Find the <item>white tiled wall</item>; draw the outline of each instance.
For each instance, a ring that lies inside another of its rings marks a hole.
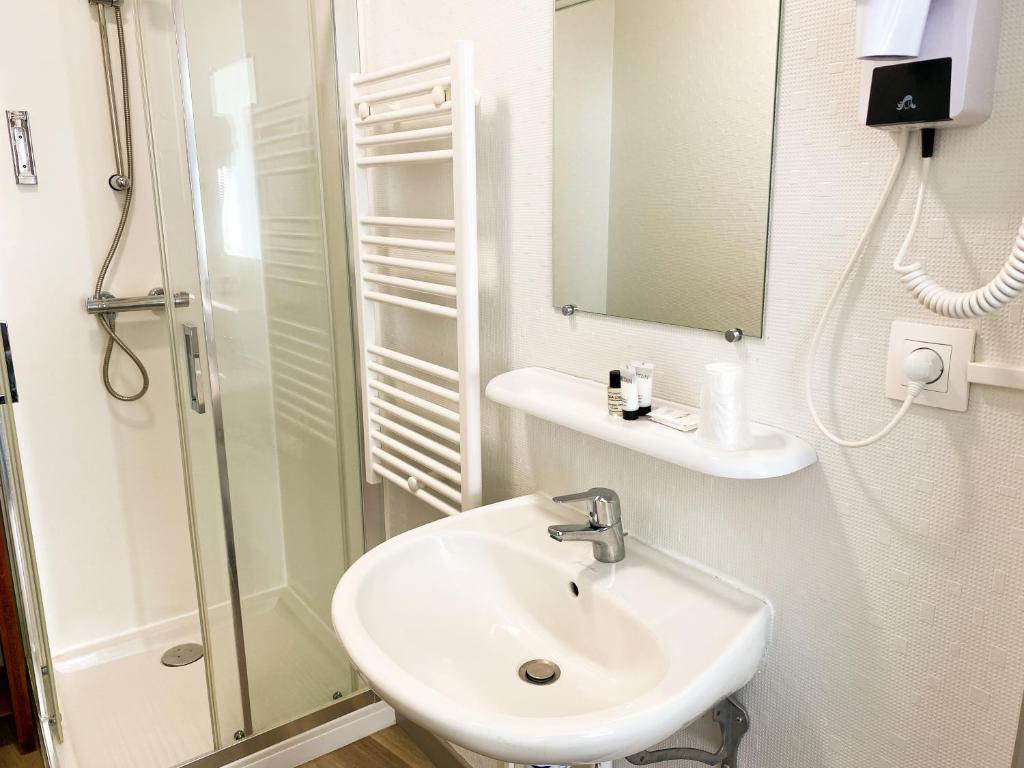
[[[876,200],[894,153],[892,138],[856,124],[860,69],[853,60],[853,3],[848,0],[788,0],[785,4],[778,142],[764,340],[747,340],[734,349],[711,333],[587,315],[568,321],[551,307],[551,3],[547,0],[368,0],[362,4],[365,67],[375,68],[443,49],[460,36],[476,40],[481,93],[479,175],[484,379],[516,366],[541,365],[597,379],[626,359],[644,358],[657,363],[656,394],[693,403],[704,363],[738,355],[747,361],[756,391],[752,415],[815,441],[821,462],[796,476],[766,482],[739,482],[702,477],[488,404],[484,408],[485,492],[490,501],[540,489],[560,493],[598,484],[616,488],[623,498],[626,527],[633,534],[733,575],[772,597],[778,612],[773,643],[762,671],[741,696],[753,716],[743,762],[761,768],[948,768],[1010,765],[1024,678],[1024,513],[1020,491],[1024,457],[1024,394],[975,387],[967,414],[916,409],[888,442],[856,452],[837,450],[815,432],[802,401],[800,376],[803,352],[822,305]],[[1006,2],[994,118],[979,128],[941,136],[919,256],[949,286],[963,290],[987,279],[1003,262],[1024,206],[1024,141],[1024,5]],[[884,364],[889,322],[896,317],[932,322],[903,295],[888,266],[909,219],[912,171],[873,250],[870,270],[859,273],[822,361],[818,397],[828,418],[845,436],[874,432],[896,407],[884,397]],[[1020,303],[979,324],[979,358],[1017,363],[1024,352],[1024,327]]]

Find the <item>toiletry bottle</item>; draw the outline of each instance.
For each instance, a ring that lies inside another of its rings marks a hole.
[[[621,387],[622,393],[622,415],[625,420],[636,420],[639,416],[639,404],[638,391],[635,370],[628,366],[620,370]]]
[[[635,371],[638,394],[639,406],[639,415],[642,416],[648,415],[652,409],[652,397],[653,385],[654,365],[650,363],[639,361],[634,361],[629,364]]]
[[[622,413],[622,404],[621,381],[620,370],[614,369],[609,372],[609,384],[607,392],[608,404],[608,413],[610,416],[621,417]]]

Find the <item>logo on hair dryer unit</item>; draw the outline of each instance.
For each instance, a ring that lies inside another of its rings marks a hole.
[[[916,110],[917,108],[912,95],[908,94],[897,104],[896,108],[898,111],[909,110]]]

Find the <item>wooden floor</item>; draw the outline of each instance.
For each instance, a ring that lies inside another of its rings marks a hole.
[[[42,758],[38,751],[27,755],[19,755],[17,748],[13,745],[5,745],[0,748],[0,768],[43,768]]]
[[[399,727],[395,726],[306,764],[303,768],[436,768]],[[39,751],[25,756],[19,755],[14,743],[6,743],[5,732],[0,723],[0,768],[44,768]]]
[[[0,768],[44,768],[41,754],[37,751],[27,755],[20,755],[15,744],[13,726],[7,717],[0,721]]]
[[[342,749],[319,758],[307,764],[302,768],[434,768],[434,764],[424,755],[399,727],[394,726],[352,744]],[[5,767],[0,762],[0,768]]]

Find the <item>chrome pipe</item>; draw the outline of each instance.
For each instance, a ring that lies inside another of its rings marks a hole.
[[[153,310],[158,311],[167,308],[167,297],[161,293],[138,297],[126,297],[122,298],[110,297],[97,298],[89,296],[85,301],[85,309],[88,314],[104,314],[134,311]],[[191,297],[188,292],[176,292],[173,297],[174,307],[189,307]]]

